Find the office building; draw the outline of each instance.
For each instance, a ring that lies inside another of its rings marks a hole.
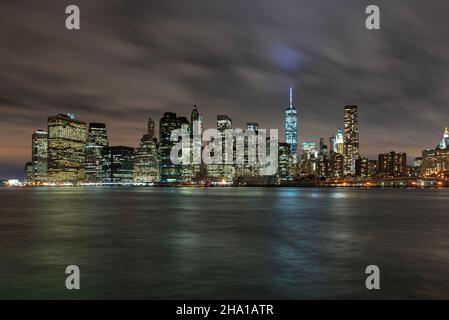
[[[59,115],[48,118],[48,181],[54,183],[76,183],[85,180],[85,162],[86,152],[87,126],[85,122],[76,120],[72,114],[66,115],[59,114]]]
[[[89,125],[87,142],[86,145],[86,168],[85,166],[86,181],[94,183],[101,182],[102,170],[102,155],[104,148],[108,146],[108,136],[106,126],[104,123],[90,123]]]
[[[150,136],[152,130],[149,130],[147,134],[143,135],[138,146],[135,151],[134,158],[133,174],[133,178],[134,182],[141,183],[155,183],[159,181],[159,174],[158,151],[157,141],[154,135],[154,130],[153,132],[153,136]],[[154,122],[151,122],[151,125],[154,125]]]
[[[32,138],[32,173],[30,178],[28,182],[38,184],[46,182],[48,178],[47,166],[48,156],[48,133],[42,130],[38,130],[33,133]]]
[[[105,183],[120,184],[133,183],[133,178],[134,148],[123,146],[108,146],[103,149],[102,170],[102,182]]]
[[[297,148],[298,138],[298,122],[297,111],[293,104],[293,97],[292,88],[290,88],[289,101],[289,105],[285,113],[285,121],[284,125],[285,133],[285,142],[290,145],[290,151],[293,157],[293,160],[296,165],[298,158],[297,152],[298,152]]]
[[[347,176],[355,176],[355,165],[356,161],[359,156],[359,137],[358,114],[358,106],[352,105],[354,106],[345,106],[344,109],[344,174]]]

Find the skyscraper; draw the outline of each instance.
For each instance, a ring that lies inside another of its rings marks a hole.
[[[225,115],[217,115],[217,129],[219,137],[222,143],[222,164],[213,164],[207,165],[207,171],[209,179],[216,182],[221,182],[223,179],[227,182],[232,182],[234,177],[234,168],[233,164],[226,163],[225,153],[226,155],[225,134],[226,130],[232,129],[232,120],[229,116]],[[233,158],[229,159],[228,158],[228,162],[233,162]]]
[[[199,158],[201,159],[202,145],[203,120],[203,116],[199,113],[197,105],[194,105],[191,115],[191,134],[193,139],[192,142],[191,158],[194,162],[192,165],[192,180],[197,183],[200,183],[203,179],[203,167],[202,163],[195,163],[196,159]]]
[[[103,167],[102,176],[102,182],[107,183],[133,183],[133,163],[134,149],[130,147],[120,146],[109,146],[104,148],[103,152],[102,169]]]
[[[342,130],[340,129],[338,129],[335,136],[335,147],[334,152],[336,152],[342,155],[343,155],[344,151],[344,135]]]
[[[48,118],[48,178],[49,182],[61,183],[68,182],[79,182],[85,179],[85,158],[87,134],[87,126],[85,122],[79,121],[72,115],[67,115],[59,114],[59,115]]]
[[[355,164],[357,159],[359,155],[359,137],[358,114],[358,106],[352,105],[354,106],[345,106],[344,109],[344,174],[347,176],[354,176],[356,172],[356,168]]]
[[[108,146],[108,138],[106,126],[104,123],[90,123],[89,125],[87,142],[86,147],[86,180],[89,182],[101,182],[102,166],[102,153],[104,148]]]
[[[290,151],[293,157],[294,164],[298,163],[297,162],[297,136],[298,132],[297,127],[298,123],[297,116],[297,112],[292,102],[293,99],[292,94],[292,88],[290,88],[289,102],[289,106],[285,112],[285,142],[290,145]]]
[[[38,130],[33,133],[32,138],[32,168],[31,181],[27,182],[33,182],[39,184],[47,181],[47,164],[48,142],[48,133],[42,130]]]
[[[383,154],[379,154],[378,161],[378,166],[379,174],[387,176],[403,176],[407,174],[407,155],[404,153],[397,153],[393,151]]]
[[[33,167],[33,163],[31,162],[26,162],[24,168],[25,182],[29,184],[33,183],[34,181]]]
[[[291,174],[292,168],[291,169],[292,163],[292,155],[290,151],[290,145],[287,143],[279,143],[278,148],[278,177],[280,182],[283,182],[292,180],[293,178]]]
[[[150,117],[147,124],[147,131],[148,139],[152,139],[155,138],[155,123]]]
[[[175,164],[171,161],[170,153],[172,148],[176,142],[170,141],[170,137],[173,130],[178,129],[181,127],[178,119],[176,113],[166,112],[160,120],[160,141],[158,153],[159,159],[159,164],[160,182],[165,183],[179,183],[181,179],[179,175],[179,166]]]
[[[317,175],[323,178],[327,177],[329,174],[329,165],[328,148],[324,138],[321,138],[320,141],[319,152],[317,162]]]
[[[440,143],[437,148],[441,150],[444,149],[449,148],[449,131],[447,127],[446,127],[444,131],[443,138],[441,142]]]
[[[193,166],[194,165],[190,163],[188,164],[183,164],[185,163],[178,165],[178,172],[179,182],[186,184],[191,183],[194,175]],[[189,136],[193,135],[192,134],[191,129],[192,131],[192,126],[188,119],[185,117],[178,117],[178,124],[179,128],[185,131],[189,132]],[[188,150],[185,150],[185,145],[183,145],[183,152],[187,152],[190,156],[190,162],[192,158],[192,147],[190,141],[188,144]]]
[[[159,170],[158,161],[157,144],[157,140],[154,136],[154,123],[151,119],[148,123],[148,133],[143,136],[140,141],[139,145],[135,151],[134,158],[133,176],[134,182],[145,183],[153,183],[159,181]]]

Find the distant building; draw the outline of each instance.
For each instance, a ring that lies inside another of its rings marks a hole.
[[[449,148],[445,148],[447,149],[437,149],[435,150],[436,168],[436,172],[441,173],[445,173],[449,171]]]
[[[334,152],[338,153],[342,155],[344,154],[344,135],[342,130],[340,129],[338,129],[336,133],[335,138]]]
[[[232,129],[232,120],[229,116],[225,115],[217,115],[217,123],[218,139],[221,139],[222,143],[222,164],[207,164],[207,177],[210,183],[216,183],[223,181],[227,183],[232,183],[234,179],[235,174],[234,159],[232,158],[226,161],[225,154],[226,150],[225,139],[225,131]],[[234,150],[234,141],[232,141],[232,147]]]
[[[133,183],[133,166],[134,148],[122,146],[108,146],[103,149],[102,169],[102,182],[107,183]]]
[[[102,168],[102,155],[104,148],[108,146],[108,136],[106,126],[104,123],[90,123],[89,125],[87,142],[86,145],[86,168],[85,172],[86,176],[86,181],[91,182],[101,182]]]
[[[449,131],[447,127],[444,130],[443,138],[439,145],[438,145],[437,149],[441,149],[440,150],[444,149],[449,148]]]
[[[303,142],[302,147],[302,157],[300,167],[300,172],[304,174],[315,175],[317,172],[317,167],[318,153],[316,149],[316,143],[314,142]]]
[[[330,152],[329,161],[329,176],[335,178],[342,178],[344,174],[343,167],[343,154],[338,153],[333,151]]]
[[[177,117],[176,113],[166,112],[160,120],[160,140],[158,153],[159,157],[159,163],[160,181],[163,183],[180,183],[179,170],[178,165],[172,163],[170,156],[171,150],[176,142],[170,141],[171,132],[176,129],[180,129],[180,124]]]
[[[27,162],[26,164],[25,162],[24,170],[25,182],[28,183],[33,183],[34,181],[33,163],[31,162]]]
[[[413,162],[413,166],[409,167],[409,172],[410,176],[414,177],[418,177],[421,175],[422,169],[422,157],[416,157]]]
[[[356,177],[364,178],[368,178],[370,176],[370,172],[369,161],[367,158],[359,156],[356,160],[356,171],[355,173]]]
[[[417,157],[414,159],[413,166],[416,167],[422,167],[422,157]]]
[[[297,112],[292,102],[293,98],[292,88],[290,88],[289,102],[289,106],[285,112],[285,121],[284,125],[285,133],[285,142],[290,145],[290,151],[293,157],[294,162],[296,165],[298,158],[297,152],[298,132],[298,123]]]
[[[327,149],[327,146],[324,138],[320,138],[320,147],[318,155],[317,164],[317,175],[320,177],[325,178],[329,176],[329,161]]]
[[[376,160],[369,160],[368,163],[368,177],[374,177],[378,175],[378,161]]]
[[[148,129],[147,134],[143,135],[138,146],[135,151],[134,157],[133,176],[134,182],[143,183],[154,183],[159,181],[159,175],[158,152],[157,140],[154,136],[154,122],[150,119],[148,123]]]
[[[437,172],[436,165],[436,151],[433,149],[427,149],[422,152],[422,169],[421,173],[425,176],[429,176],[436,173]]]
[[[194,177],[194,168],[193,164],[189,163],[190,164],[181,164],[178,166],[178,170],[179,182],[186,184],[191,183]],[[179,128],[184,130],[189,133],[189,137],[190,137],[192,133],[191,132],[192,127],[191,124],[186,117],[180,117],[179,116],[178,121]],[[192,158],[192,147],[190,143],[189,142],[188,149],[190,150],[184,150],[184,151],[189,153],[190,155],[190,162]]]
[[[247,130],[252,130],[256,132],[257,132],[259,128],[259,124],[257,123],[253,123],[251,122],[250,124],[250,122],[246,124],[247,126]]]
[[[279,143],[278,148],[278,176],[281,183],[286,181],[290,181],[293,180],[291,173],[293,162],[293,155],[291,154],[290,145],[287,143]]]
[[[192,151],[191,149],[192,154],[191,158],[194,162],[195,157],[202,154],[202,144],[203,122],[203,116],[199,113],[197,105],[194,105],[191,115],[191,134],[193,139],[192,146]],[[204,166],[201,161],[201,163],[192,163],[192,181],[195,183],[200,183],[205,179]]]
[[[344,109],[344,174],[347,176],[355,176],[355,163],[359,155],[359,136],[358,113],[358,106],[352,105],[354,106],[345,106]]]
[[[33,183],[37,183],[37,184],[46,182],[48,179],[47,164],[48,156],[48,133],[42,130],[38,130],[33,133],[32,138],[32,173],[30,179],[26,182]]]
[[[85,122],[79,121],[72,115],[65,115],[59,114],[59,115],[48,118],[48,181],[58,183],[67,182],[79,182],[85,180],[85,158],[87,134],[87,126]]]
[[[379,154],[379,159],[378,163],[379,169],[379,174],[386,176],[407,176],[408,171],[407,170],[407,155],[404,153],[397,153],[393,151],[383,154]]]

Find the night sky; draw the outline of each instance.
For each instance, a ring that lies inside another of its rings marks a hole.
[[[147,118],[151,117],[158,122],[164,111],[172,111],[189,116],[195,102],[205,117],[205,128],[215,127],[216,114],[229,114],[237,128],[248,122],[259,122],[261,128],[282,128],[284,111],[288,104],[288,87],[294,87],[294,101],[299,117],[299,141],[318,141],[322,135],[327,140],[343,123],[343,105],[359,104],[360,144],[362,155],[377,159],[377,154],[393,150],[407,152],[410,158],[420,155],[422,149],[435,147],[442,137],[442,129],[449,124],[449,2],[440,0],[369,0],[269,0],[226,0],[140,1],[123,0],[19,1],[1,1],[0,12],[0,178],[22,177],[23,164],[31,159],[31,133],[37,129],[46,129],[47,116],[70,112],[86,122],[106,122],[112,144],[136,146],[145,129]],[[76,3],[81,8],[81,31],[65,30],[65,6]],[[365,27],[365,7],[370,4],[378,4],[381,10],[381,31],[368,31]]]

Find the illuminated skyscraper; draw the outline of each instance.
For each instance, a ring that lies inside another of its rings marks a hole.
[[[234,175],[234,168],[233,164],[226,163],[225,154],[226,149],[225,142],[225,131],[232,128],[232,119],[226,115],[217,115],[217,129],[219,137],[222,142],[222,164],[213,164],[207,165],[207,170],[208,178],[213,181],[217,182],[225,181],[229,183],[233,181]],[[233,159],[228,159],[229,162],[233,162]]]
[[[38,130],[33,133],[32,138],[32,168],[31,181],[27,182],[42,183],[47,181],[47,164],[48,142],[48,133],[42,130]]]
[[[316,148],[316,143],[314,142],[303,142],[302,146],[303,152],[303,159],[305,160],[309,160],[313,158],[316,158],[318,154]]]
[[[193,127],[195,122],[198,124],[198,128],[196,128],[199,134],[201,135],[203,130],[203,117],[200,113],[199,115],[198,106],[196,105],[194,105],[191,115],[191,132],[193,135],[194,129]]]
[[[404,153],[397,153],[393,151],[383,154],[379,154],[378,161],[378,166],[379,174],[387,176],[405,176],[407,173],[407,155]]]
[[[292,174],[291,176],[292,168],[292,155],[290,151],[290,145],[286,143],[279,143],[278,148],[278,173],[279,181],[282,182],[289,181],[293,179]]]
[[[449,148],[449,131],[447,127],[446,127],[444,131],[443,139],[442,140],[438,146],[438,149],[442,150],[443,149]]]
[[[292,94],[292,88],[290,88],[290,96],[289,94],[290,101],[289,106],[285,112],[285,142],[290,145],[290,151],[293,157],[293,161],[296,165],[297,161],[297,140],[298,129],[297,127],[298,123],[297,116],[297,112],[292,102],[293,99]]]
[[[87,126],[85,122],[79,121],[72,115],[65,115],[59,114],[59,115],[48,118],[48,178],[49,182],[54,182],[58,183],[65,182],[78,182],[85,179],[85,158],[87,134]]]
[[[186,184],[191,183],[194,175],[194,169],[193,165],[190,163],[188,164],[180,164],[178,167],[178,173],[179,179],[181,183]],[[191,135],[192,125],[186,117],[178,117],[178,124],[179,128],[185,131],[189,132],[189,138]],[[192,148],[190,143],[189,143],[187,148],[189,149],[187,151],[184,145],[183,148],[183,152],[187,152],[190,156],[190,162],[192,158]]]
[[[154,136],[154,123],[151,119],[148,123],[148,133],[143,136],[140,141],[139,145],[135,151],[134,158],[133,176],[134,182],[145,183],[153,183],[159,181],[159,172],[157,146],[157,140]]]
[[[197,105],[194,105],[191,115],[191,134],[193,139],[192,150],[191,149],[192,155],[191,160],[199,162],[195,159],[200,158],[201,160],[202,144],[203,120],[203,116],[199,113]],[[203,167],[202,163],[192,163],[192,178],[197,184],[203,180]]]
[[[150,117],[147,124],[147,133],[148,139],[152,139],[155,138],[155,123]]]
[[[338,153],[343,155],[344,151],[344,138],[343,131],[340,129],[338,129],[335,136],[335,143],[334,152]]]
[[[301,172],[309,174],[315,174],[317,171],[317,167],[318,153],[316,149],[316,143],[314,142],[303,142],[302,147]]]
[[[347,176],[354,176],[356,172],[355,173],[356,166],[355,166],[357,158],[359,157],[359,137],[358,114],[358,106],[345,106],[344,109],[344,174]]]
[[[34,182],[33,165],[33,163],[31,162],[27,162],[26,164],[25,162],[24,170],[25,178],[25,182],[30,184]]]
[[[101,182],[102,166],[102,153],[104,148],[108,146],[108,138],[106,126],[104,123],[90,123],[89,125],[87,142],[86,147],[86,180],[89,182]]]
[[[359,156],[356,160],[356,176],[362,178],[368,178],[370,175],[370,168],[369,161],[367,158]]]
[[[160,120],[160,140],[158,153],[159,159],[159,166],[160,182],[165,183],[179,183],[183,182],[187,179],[185,175],[190,173],[183,170],[187,167],[175,164],[171,161],[170,153],[172,148],[178,141],[170,141],[170,137],[173,130],[182,128],[189,132],[190,132],[190,124],[186,117],[177,117],[176,113],[166,112]],[[183,172],[184,172],[184,177],[182,177]]]
[[[102,178],[102,182],[107,183],[133,183],[133,166],[134,148],[122,146],[110,146],[104,148],[103,152],[102,169],[103,167]]]
[[[177,165],[173,164],[170,157],[170,152],[175,143],[170,141],[171,132],[179,127],[178,121],[176,113],[166,112],[160,120],[160,141],[158,154],[159,156],[159,163],[160,181],[164,183],[175,183],[179,182],[178,169]]]
[[[325,178],[329,175],[329,165],[328,148],[324,138],[321,138],[320,141],[319,152],[317,162],[317,172],[318,176]]]

